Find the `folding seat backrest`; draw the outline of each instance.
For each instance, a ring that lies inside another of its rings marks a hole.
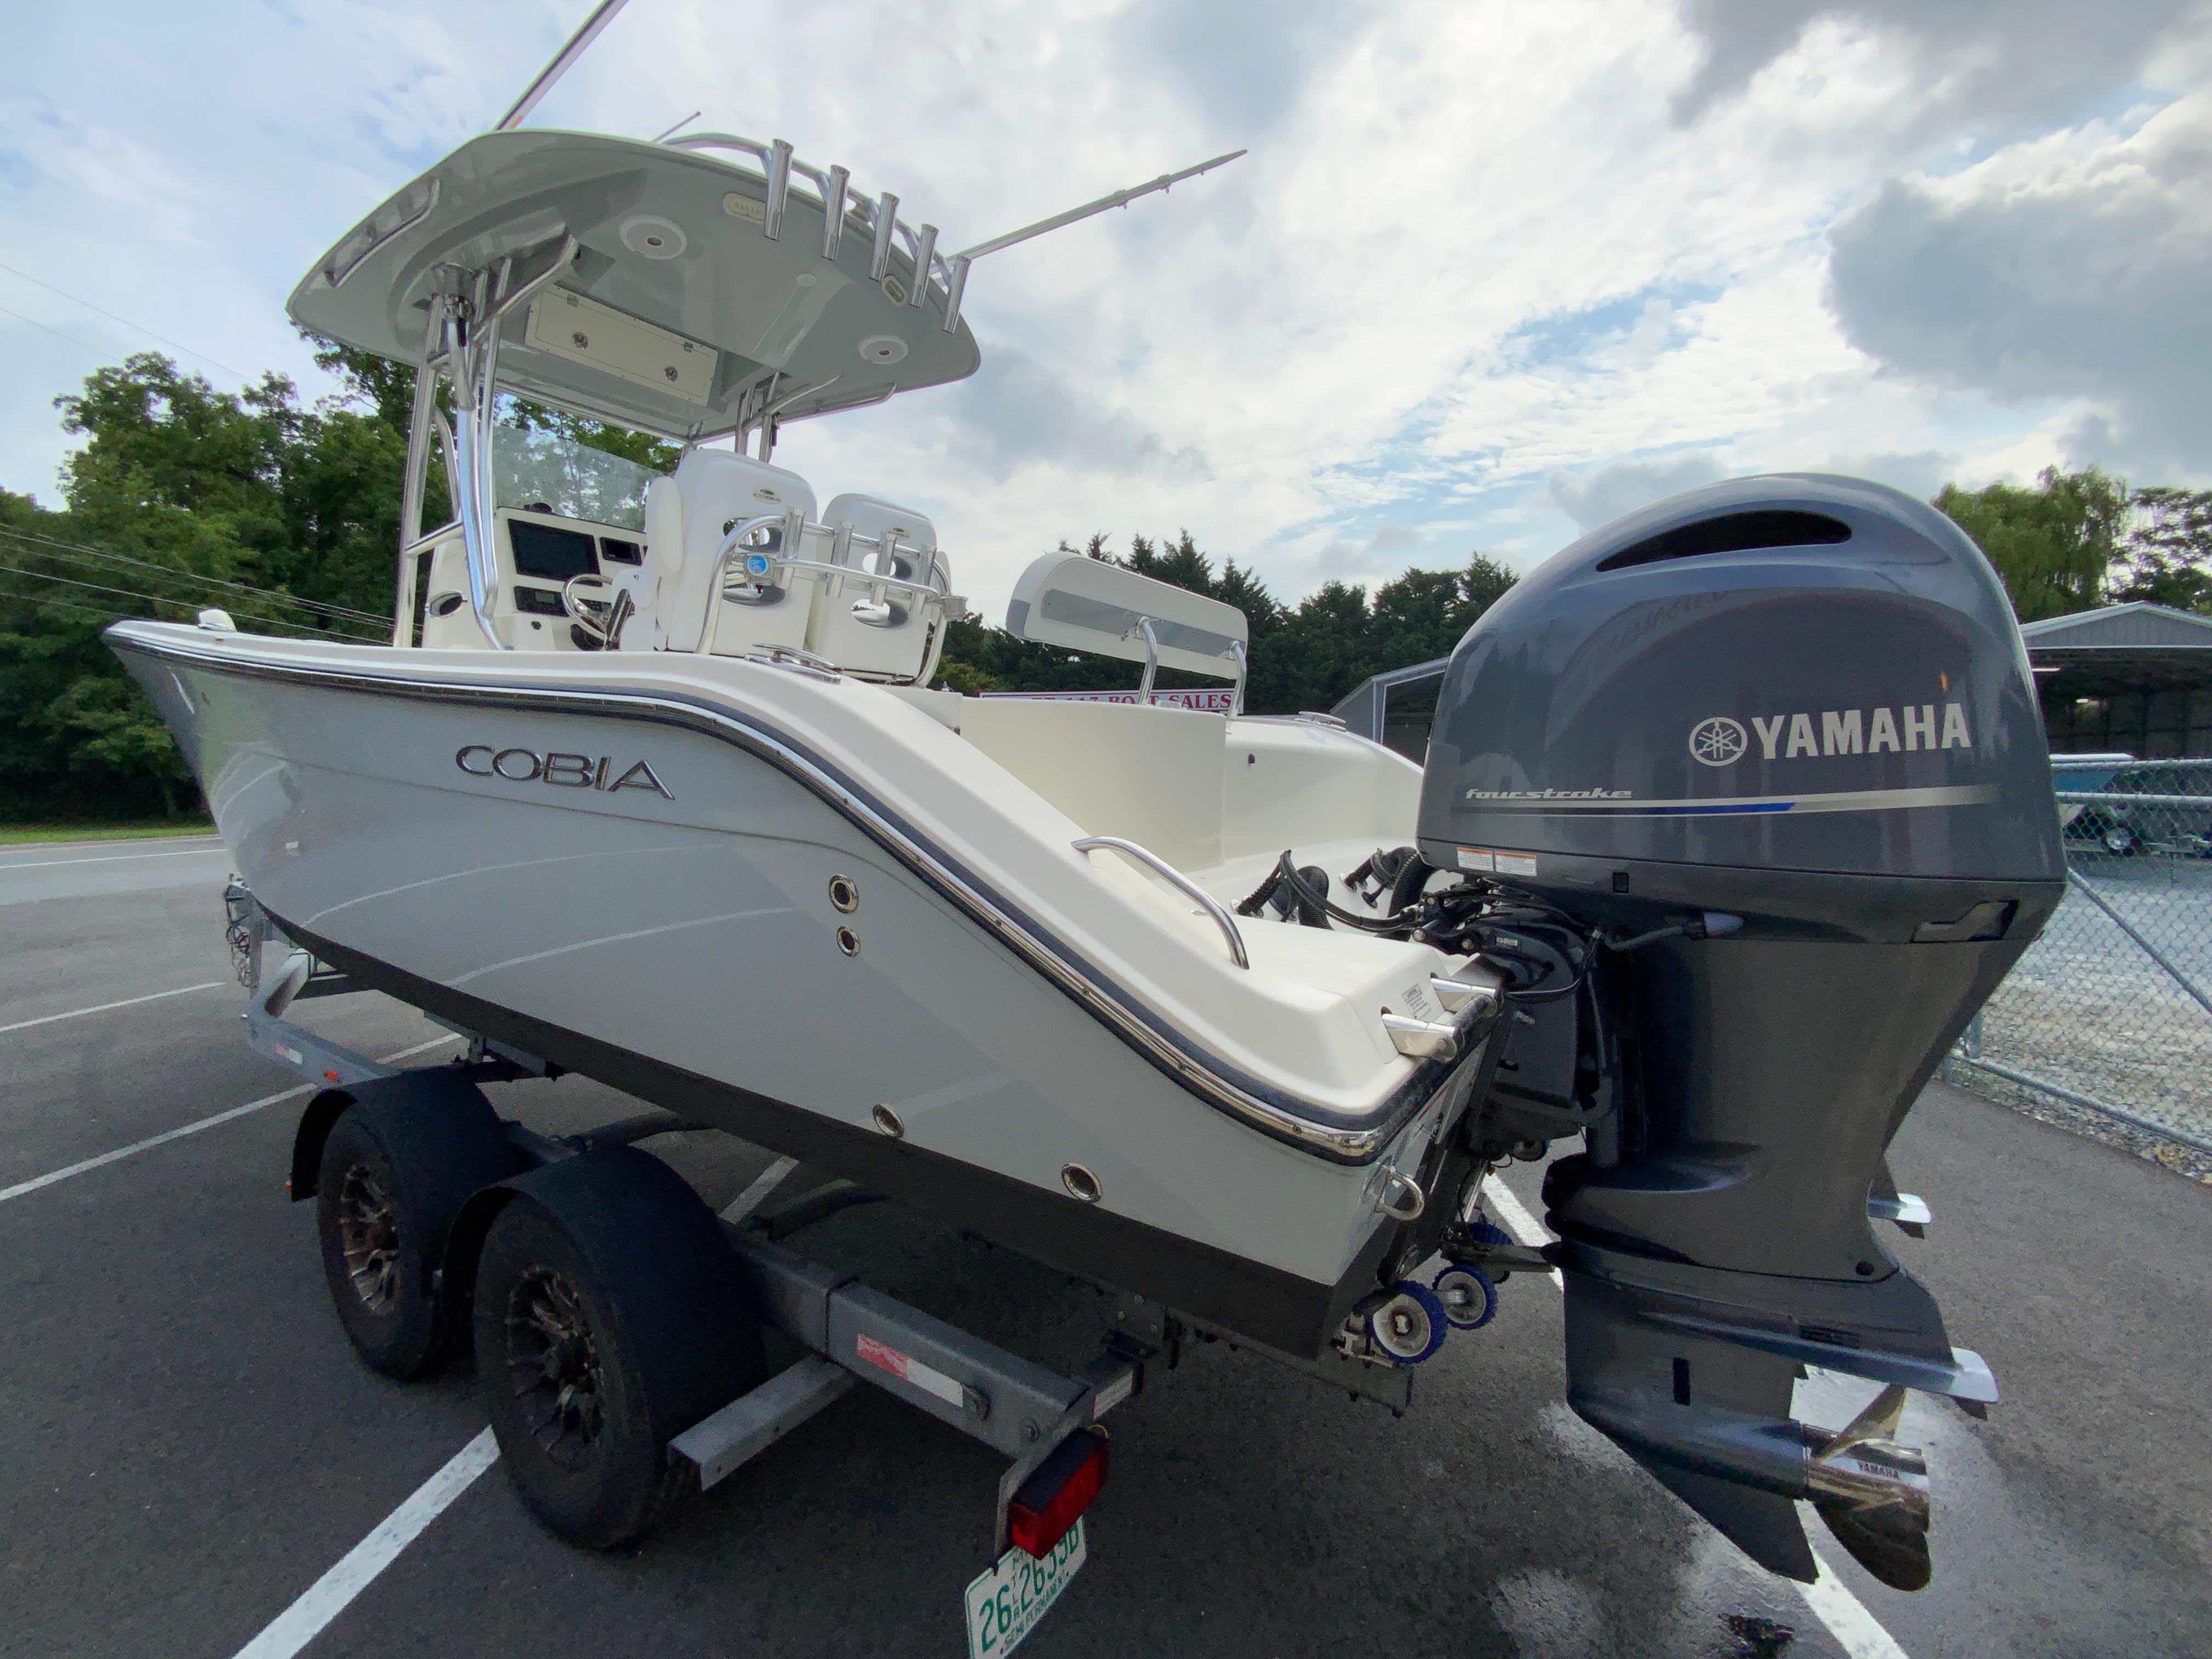
[[[905,680],[918,678],[925,669],[932,644],[930,623],[910,594],[896,588],[885,590],[883,605],[860,580],[848,579],[816,604],[811,649],[844,670]],[[848,493],[832,499],[822,521],[831,532],[848,526],[856,534],[891,543],[890,552],[854,542],[846,561],[857,573],[878,574],[945,588],[948,584],[932,521],[921,513],[872,496]]]
[[[919,512],[870,495],[849,493],[834,497],[823,512],[822,523],[830,530],[848,526],[859,537],[894,537],[900,549],[889,567],[881,562],[875,549],[854,546],[850,556],[852,563],[907,580],[925,580],[937,548],[933,522]]]
[[[631,588],[637,614],[623,629],[624,649],[698,650],[716,597],[711,592],[721,544],[728,529],[751,518],[799,511],[811,519],[816,510],[812,490],[799,475],[729,451],[702,448],[688,452],[671,477],[655,481],[647,489],[645,558],[638,571],[623,573],[617,584]],[[812,585],[800,580],[791,585],[776,603],[758,606],[724,605],[714,647],[721,654],[737,654],[762,644],[805,645]],[[763,551],[780,551],[781,529],[769,531]]]

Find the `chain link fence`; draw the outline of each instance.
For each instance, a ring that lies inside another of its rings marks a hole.
[[[1953,1055],[1954,1080],[2052,1116],[2077,1121],[2083,1113],[2154,1139],[2154,1156],[2201,1176],[2212,1176],[2212,759],[2117,763],[2059,757],[2053,763],[2069,875],[2067,893],[2045,930],[1984,1006]]]

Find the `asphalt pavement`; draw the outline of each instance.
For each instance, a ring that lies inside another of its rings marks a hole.
[[[2212,1192],[2155,1166],[1940,1085],[1925,1097],[1893,1153],[1897,1178],[1936,1211],[1929,1238],[1896,1248],[1942,1300],[1955,1340],[1989,1358],[2006,1395],[1984,1423],[1915,1395],[1905,1437],[1924,1443],[1936,1484],[1935,1586],[1915,1596],[1884,1589],[1813,1529],[1836,1575],[1826,1619],[1705,1527],[1564,1407],[1559,1295],[1548,1278],[1516,1274],[1490,1328],[1457,1336],[1427,1368],[1403,1420],[1220,1345],[1200,1349],[1114,1413],[1114,1476],[1088,1518],[1090,1561],[1023,1650],[1024,1655],[2183,1655],[2212,1651],[2212,1419],[2203,1408]],[[281,1191],[301,1089],[246,1048],[220,921],[224,855],[210,842],[0,851],[0,1654],[238,1655],[479,1434],[485,1419],[465,1362],[414,1385],[388,1383],[358,1364],[326,1306],[311,1211]],[[988,1564],[995,1455],[872,1389],[857,1389],[634,1549],[593,1555],[538,1528],[495,1467],[461,1492],[301,1650],[309,1655],[961,1654],[963,1586]],[[1052,1363],[1076,1359],[1092,1299],[1043,1270],[880,1205],[844,1213],[805,1235],[806,1245],[945,1316]],[[445,1035],[400,1004],[364,994],[304,1006],[301,1020],[362,1053],[390,1056]],[[635,1104],[585,1079],[498,1088],[499,1109],[553,1133],[628,1115]],[[648,1141],[720,1205],[752,1180],[767,1155],[720,1136]],[[1816,1374],[1800,1392],[1800,1415],[1839,1425],[1872,1388]],[[1533,1205],[1537,1171],[1520,1169],[1508,1184]]]

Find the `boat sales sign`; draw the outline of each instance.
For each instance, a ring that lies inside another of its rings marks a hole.
[[[1206,688],[1190,690],[1160,690],[1150,694],[1149,702],[1157,705],[1225,714],[1234,713],[1234,688]],[[1037,692],[986,692],[979,695],[989,698],[1133,704],[1147,701],[1146,695],[1135,690],[1073,690]]]

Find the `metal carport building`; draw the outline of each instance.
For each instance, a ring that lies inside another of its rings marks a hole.
[[[2212,618],[2140,601],[2029,623],[2021,628],[2037,680],[2051,749],[2057,753],[2122,752],[2141,758],[2212,757]],[[1447,658],[1370,676],[1330,711],[1351,728],[1419,763],[1423,757]]]

